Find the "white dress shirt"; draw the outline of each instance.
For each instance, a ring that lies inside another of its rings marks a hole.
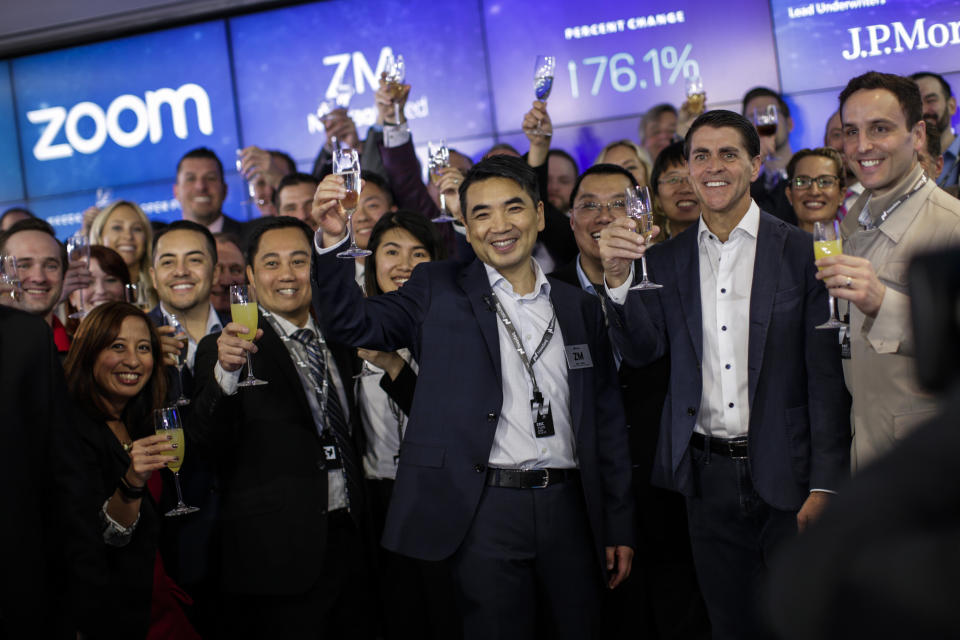
[[[365,366],[375,374],[358,377],[358,407],[366,438],[366,446],[362,460],[365,477],[376,479],[395,479],[397,470],[397,458],[400,449],[402,434],[406,427],[407,416],[387,394],[380,385],[382,377],[387,374],[381,369],[369,362],[365,362]],[[412,361],[408,350],[403,349],[397,352],[411,367],[416,373],[418,369],[416,362]]]
[[[211,303],[209,309],[206,329],[204,334],[201,339],[205,336],[222,330],[221,321]],[[187,348],[184,362],[190,371],[193,372],[195,358],[198,342],[187,334]],[[184,323],[184,316],[177,313],[171,313],[161,301],[160,310],[165,322],[168,322],[168,318],[172,315],[177,317],[180,322],[186,327]]]
[[[511,469],[578,468],[570,413],[567,366],[561,329],[558,323],[551,341],[532,367],[540,390],[551,409],[555,435],[536,438],[534,427],[536,412],[531,406],[533,385],[507,330],[498,317],[497,322],[501,363],[503,402],[493,444],[488,461],[490,466]],[[514,325],[529,359],[534,354],[554,314],[550,296],[550,285],[536,260],[531,259],[537,276],[533,292],[522,296],[515,293],[511,284],[491,266],[484,264],[491,287]]]
[[[730,234],[726,242],[721,242],[700,217],[698,229],[699,263],[701,297],[703,348],[702,374],[703,388],[695,431],[712,437],[733,438],[747,435],[749,423],[748,352],[750,302],[760,214],[759,207],[752,200],[749,209]],[[619,287],[607,290],[611,299],[618,304],[625,303],[632,277]],[[634,295],[651,295],[641,291]]]

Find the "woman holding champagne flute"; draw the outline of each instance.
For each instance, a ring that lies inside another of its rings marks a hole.
[[[72,570],[70,599],[74,605],[78,631],[92,637],[129,638],[198,638],[180,606],[191,601],[166,574],[158,550],[162,523],[158,503],[163,486],[158,471],[181,462],[184,448],[167,435],[153,435],[153,412],[162,406],[166,391],[159,336],[145,315],[135,307],[123,302],[108,302],[94,308],[82,321],[65,364],[69,392],[75,408],[75,428],[65,436],[60,456],[64,470],[60,482],[66,497],[67,551]]]

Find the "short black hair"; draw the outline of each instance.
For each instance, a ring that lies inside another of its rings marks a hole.
[[[285,187],[301,184],[312,184],[315,190],[319,182],[312,174],[296,172],[285,175],[280,181],[273,194],[273,204],[279,208],[279,194]]]
[[[210,257],[215,265],[218,261],[218,255],[216,245],[216,241],[212,232],[205,226],[189,220],[177,220],[158,230],[154,235],[151,250],[151,254],[156,260],[158,243],[161,238],[169,233],[180,230],[189,231],[202,234],[210,253]]]
[[[938,81],[944,94],[944,98],[948,99],[953,96],[953,94],[951,86],[942,75],[932,72],[926,71],[922,71],[911,74],[909,78],[916,81],[924,77],[931,77]]]
[[[466,199],[467,190],[474,183],[494,178],[504,178],[516,182],[531,199],[535,205],[541,201],[536,172],[522,158],[504,155],[498,155],[483,160],[472,167],[467,173],[459,189],[459,197],[461,205],[461,214],[465,224],[469,217]]]
[[[517,149],[512,145],[508,143],[496,143],[489,149],[484,153],[483,160],[490,156],[490,154],[498,151],[506,151],[515,154],[519,157],[521,155]],[[494,154],[497,155],[505,155],[503,154]]]
[[[0,226],[2,226],[3,220],[9,215],[18,213],[25,214],[30,218],[36,218],[35,214],[29,210],[23,207],[18,206],[14,206],[5,210],[0,217]]]
[[[221,180],[222,182],[224,179],[224,171],[222,163],[214,151],[206,147],[199,147],[189,151],[180,158],[177,165],[177,175],[179,175],[183,162],[188,159],[209,159],[214,161],[218,168]]]
[[[5,253],[6,245],[10,237],[17,233],[24,231],[38,231],[47,234],[52,237],[57,244],[60,250],[61,268],[61,272],[65,273],[68,267],[68,257],[65,244],[59,241],[53,228],[49,223],[39,218],[33,217],[18,221],[5,231],[0,232],[0,254]]]
[[[373,227],[368,243],[368,249],[373,253],[365,259],[364,278],[364,288],[367,296],[383,294],[376,277],[376,253],[384,235],[387,231],[397,228],[403,229],[415,237],[424,247],[430,255],[431,260],[441,260],[446,258],[446,248],[438,233],[437,225],[421,214],[408,210],[400,210],[384,214]]]
[[[687,160],[684,151],[684,142],[678,141],[670,144],[663,148],[654,161],[653,167],[651,172],[650,185],[651,191],[653,196],[657,196],[659,192],[659,177],[670,168],[677,165],[682,166],[687,165]]]
[[[267,150],[273,160],[278,160],[284,163],[288,166],[287,175],[294,173],[298,170],[295,162],[291,156],[286,152],[279,150]]]
[[[600,163],[590,167],[577,177],[572,189],[569,204],[571,210],[573,209],[575,201],[580,189],[582,181],[589,176],[598,175],[619,175],[627,178],[634,187],[639,186],[638,182],[632,174],[621,166],[609,163]]]
[[[367,170],[361,171],[361,179],[368,184],[372,184],[379,188],[384,194],[386,196],[388,207],[394,206],[395,200],[394,194],[386,178],[384,178],[381,174]]]
[[[689,129],[684,140],[683,154],[689,163],[691,150],[690,146],[694,133],[699,129],[705,126],[713,128],[729,127],[738,131],[745,149],[750,158],[760,155],[760,142],[759,135],[754,125],[742,115],[726,110],[710,110],[698,116]]]
[[[579,168],[578,164],[571,154],[561,149],[555,148],[549,150],[548,155],[548,159],[553,156],[560,157],[565,159],[571,163],[574,169],[574,174],[579,174]]]
[[[216,242],[224,242],[232,244],[243,254],[243,248],[241,240],[239,236],[231,232],[225,232],[221,231],[213,234],[214,238]]]
[[[247,242],[246,262],[249,267],[255,270],[254,259],[259,249],[261,238],[266,232],[279,229],[292,228],[300,229],[304,234],[310,247],[311,256],[312,258],[314,232],[307,224],[300,220],[291,216],[277,216],[273,217],[265,217],[258,220],[257,224],[252,226]]]
[[[839,96],[841,119],[843,121],[843,106],[853,93],[862,90],[876,90],[881,89],[889,91],[897,98],[906,119],[906,126],[908,130],[921,120],[923,107],[919,87],[913,79],[897,75],[871,71],[850,80]]]
[[[784,100],[781,94],[767,87],[760,86],[750,89],[744,96],[742,102],[742,115],[747,116],[746,112],[747,104],[755,98],[760,97],[770,97],[775,98],[778,104],[778,108],[785,117],[791,117],[790,110],[787,104]]]

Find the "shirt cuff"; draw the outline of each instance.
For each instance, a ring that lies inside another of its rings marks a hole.
[[[398,125],[385,124],[383,128],[383,143],[385,148],[395,148],[403,145],[410,141],[411,135],[407,121]]]
[[[129,542],[139,521],[140,517],[139,511],[136,519],[129,527],[125,527],[112,518],[108,513],[109,497],[104,503],[101,510],[101,514],[102,520],[106,526],[103,532],[103,540],[108,546],[121,547],[126,546]]]
[[[228,396],[234,395],[237,391],[241,373],[241,369],[231,372],[224,370],[218,360],[215,366],[214,371],[215,378],[223,393]]]
[[[837,492],[832,490],[816,488],[814,488],[809,491],[811,493],[817,492],[820,493],[825,493],[833,495],[837,495]]]
[[[342,246],[349,236],[349,233],[345,233],[343,238],[331,247],[323,248],[319,238],[322,234],[322,231],[315,236],[314,243],[314,248],[318,255],[324,255]]]
[[[604,285],[607,290],[607,294],[612,301],[619,305],[623,305],[625,303],[629,290],[630,285],[633,281],[635,272],[633,263],[631,262],[629,276],[620,286],[613,288],[609,287],[604,276]]]

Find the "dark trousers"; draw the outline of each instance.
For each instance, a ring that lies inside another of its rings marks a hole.
[[[462,545],[453,557],[453,572],[464,622],[464,636],[467,640],[530,639],[537,635],[538,605],[542,608],[540,616],[554,638],[586,639],[596,637],[602,576],[593,542],[580,483],[575,479],[543,489],[522,489],[486,487],[470,529]]]
[[[302,594],[286,595],[244,594],[225,594],[220,638],[251,638],[292,639],[353,638],[366,640],[373,637],[372,623],[369,606],[374,590],[366,567],[365,550],[359,533],[350,516],[343,510],[329,517],[327,542],[322,573],[312,588]]]
[[[748,460],[730,458],[691,446],[697,495],[686,500],[692,549],[700,588],[707,606],[715,640],[741,640],[770,637],[763,632],[759,614],[760,587],[769,561],[780,544],[797,535],[796,512],[778,510],[766,504],[755,491],[751,480]]]
[[[381,616],[381,635],[385,640],[404,639],[429,640],[457,640],[462,635],[462,624],[458,612],[449,561],[430,562],[401,555],[379,547],[377,551],[376,570]],[[395,481],[387,479],[367,479],[367,489],[376,540],[382,535],[385,517]]]

